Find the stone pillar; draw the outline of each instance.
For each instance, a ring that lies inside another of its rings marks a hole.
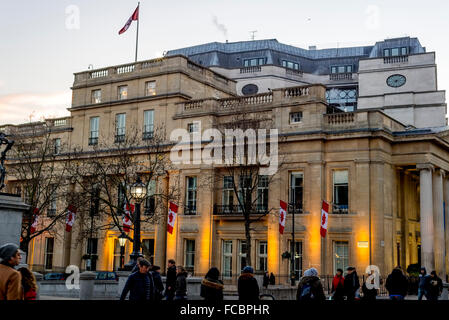
[[[2,193],[0,196],[0,246],[7,243],[13,243],[19,245],[20,243],[22,220],[23,212],[28,210],[29,206],[22,202],[20,196]]]
[[[119,280],[118,281],[118,290],[117,292],[119,299],[121,295],[127,280],[130,274],[130,272],[128,271],[117,271],[116,273]]]
[[[96,276],[96,273],[88,271],[87,271],[80,274],[80,300],[93,300],[94,289],[94,285]]]
[[[37,285],[36,300],[40,300],[40,288],[41,282],[43,279],[43,275],[37,272],[33,272],[34,276],[35,276]]]
[[[443,192],[443,178],[441,170],[437,169],[433,174],[433,207],[434,229],[434,249],[435,269],[437,273],[440,278],[445,279],[445,246],[444,223]]]
[[[370,166],[370,201],[371,241],[371,263],[380,267],[381,274],[388,274],[389,270],[385,269],[385,242],[384,223],[385,215],[384,200],[385,202],[384,184],[386,183],[384,170],[386,165],[381,161],[371,161]]]
[[[434,233],[433,213],[432,186],[432,176],[433,166],[429,164],[416,165],[420,172],[420,215],[421,249],[421,265],[425,267],[428,272],[434,269],[434,239],[433,241]]]
[[[444,209],[445,213],[445,253],[446,251],[445,268],[446,274],[449,274],[449,174],[446,172],[445,176],[443,180],[443,196],[445,205]],[[444,280],[446,280],[445,277]]]

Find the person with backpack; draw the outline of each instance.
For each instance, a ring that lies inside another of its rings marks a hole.
[[[344,282],[344,286],[345,294],[347,298],[348,301],[354,301],[356,298],[356,294],[357,292],[360,288],[359,278],[357,274],[356,269],[355,267],[348,267],[347,270],[347,274],[345,277]]]
[[[160,269],[162,269],[158,266],[153,266],[151,270],[152,270],[152,272],[155,290],[155,301],[159,301],[163,299],[164,286],[163,283],[160,273]]]
[[[310,268],[304,272],[304,276],[300,280],[297,291],[297,301],[325,301],[326,299],[321,281],[318,276],[318,272],[316,268]]]
[[[200,296],[204,298],[205,301],[212,302],[218,302],[223,301],[223,291],[224,287],[223,283],[220,279],[219,281],[220,273],[217,267],[212,267],[208,272],[205,277],[202,281],[200,291]]]
[[[343,270],[341,269],[337,269],[336,275],[334,277],[332,283],[332,291],[331,289],[332,296],[332,300],[339,301],[343,301],[344,299],[345,294],[344,289],[344,281],[345,279],[343,275]]]
[[[432,271],[429,277],[426,278],[425,288],[426,296],[427,300],[433,301],[437,301],[443,290],[443,286],[442,281],[437,275],[436,271]]]

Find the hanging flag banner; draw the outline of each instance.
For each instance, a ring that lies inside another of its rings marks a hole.
[[[169,208],[167,225],[167,229],[168,233],[172,234],[175,223],[178,210],[178,206],[175,204],[171,202],[169,204]]]
[[[134,21],[135,21],[139,19],[139,5],[135,10],[131,17],[128,20],[122,29],[120,29],[119,34],[119,35],[122,34],[127,31],[130,26],[133,20]]]
[[[321,222],[320,233],[322,237],[325,237],[327,232],[328,225],[328,221],[329,205],[326,201],[323,201],[322,203],[321,218]]]
[[[36,232],[37,231],[37,227],[39,218],[39,210],[38,208],[34,208],[33,213],[33,218],[32,216],[33,222],[30,229],[30,234],[32,234]]]
[[[123,225],[123,231],[125,232],[129,232],[132,224],[132,216],[134,212],[135,208],[136,207],[132,204],[127,204],[124,206]]]
[[[73,224],[74,224],[77,208],[72,205],[69,205],[67,209],[66,227],[66,231],[69,232],[71,232]]]
[[[280,201],[280,205],[279,224],[279,230],[280,234],[283,234],[284,232],[286,218],[287,210],[287,203],[281,200]]]

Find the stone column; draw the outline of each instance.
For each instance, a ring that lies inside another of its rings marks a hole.
[[[93,300],[94,288],[96,273],[88,271],[87,271],[80,274],[80,300]]]
[[[445,253],[446,251],[445,268],[446,274],[449,274],[449,173],[446,172],[446,173],[443,180],[443,196],[445,205],[444,209],[445,213]]]
[[[416,166],[420,173],[420,215],[421,249],[421,265],[425,267],[428,272],[434,269],[434,239],[433,241],[434,233],[433,215],[432,184],[432,176],[433,166],[429,164],[420,164]]]
[[[445,244],[444,225],[443,192],[443,178],[442,171],[439,169],[433,173],[433,207],[434,227],[435,269],[439,277],[445,280]]]

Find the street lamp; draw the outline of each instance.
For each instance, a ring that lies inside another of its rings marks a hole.
[[[124,268],[124,252],[127,239],[126,235],[123,232],[118,238],[119,243],[120,247],[120,263],[119,270],[123,270]]]
[[[140,249],[141,245],[140,236],[140,205],[142,201],[146,198],[147,190],[147,186],[142,182],[140,177],[138,177],[136,183],[133,184],[130,189],[131,196],[135,199],[135,205],[134,228],[134,232],[133,251],[130,256],[130,260],[128,264],[125,265],[125,270],[131,271],[136,264],[137,263],[137,259],[140,255]]]

